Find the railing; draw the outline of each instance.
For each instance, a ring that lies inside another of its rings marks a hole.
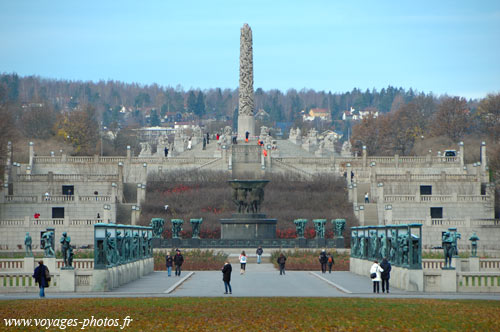
[[[0,262],[0,271],[15,270],[21,270],[21,272],[24,268],[24,259],[1,259]]]
[[[71,195],[42,195],[42,201],[45,202],[72,202],[75,200],[75,196]]]
[[[440,270],[444,265],[444,259],[422,259],[422,269],[425,270]]]
[[[28,203],[37,202],[37,198],[36,194],[35,196],[29,195],[31,196],[20,196],[10,195],[6,195],[5,198],[5,202],[12,203]]]
[[[458,292],[500,292],[500,275],[497,273],[479,272],[464,272],[458,274]]]
[[[422,202],[450,202],[453,200],[453,196],[449,195],[422,195],[421,194],[420,199]]]
[[[12,272],[0,273],[0,293],[13,292],[34,292],[38,290],[38,286],[32,276],[33,272]],[[51,272],[51,288],[55,288],[58,289],[59,283],[59,274]]]
[[[495,270],[500,271],[500,259],[480,259],[480,270]]]
[[[94,259],[77,259],[73,260],[73,267],[76,269],[89,270],[93,269],[94,263]],[[62,259],[57,259],[56,262],[56,267],[59,269],[63,267],[64,267],[64,260]]]
[[[415,195],[384,195],[384,202],[399,202],[408,201],[412,202],[416,200],[416,199]]]
[[[32,225],[44,226],[51,226],[64,225],[64,219],[33,219]]]
[[[491,197],[488,195],[460,195],[456,197],[458,201],[477,202],[484,202],[491,201]]]
[[[466,220],[459,220],[441,219],[431,219],[430,225],[435,226],[466,226]]]
[[[69,181],[73,182],[78,181],[84,182],[89,181],[118,181],[118,174],[52,174],[52,181]],[[48,182],[50,177],[49,174],[17,174],[17,180],[21,182]]]
[[[103,222],[103,220],[101,219],[73,219],[69,220],[69,225],[73,226],[88,225],[93,225],[97,223]]]
[[[4,227],[13,226],[17,227],[18,226],[24,226],[24,219],[11,219],[9,220],[0,220],[0,227]]]
[[[426,181],[437,182],[442,180],[451,181],[477,182],[477,175],[461,174],[376,174],[377,182],[396,181],[402,182],[405,181]]]
[[[79,196],[79,201],[85,201],[83,202],[92,201],[100,201],[98,202],[107,201],[111,201],[111,196],[105,196],[96,195],[92,196]]]

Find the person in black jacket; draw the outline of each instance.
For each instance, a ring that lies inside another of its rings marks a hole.
[[[323,249],[319,256],[319,261],[321,265],[321,269],[322,273],[326,273],[326,271],[328,259],[325,249]]]
[[[39,265],[34,271],[33,277],[38,284],[40,289],[39,294],[41,298],[45,297],[44,289],[48,287],[49,287],[50,275],[50,273],[47,267],[43,264],[43,260],[39,260]]]
[[[383,259],[380,265],[383,270],[382,274],[381,272],[382,286],[382,292],[384,293],[386,289],[387,293],[389,293],[389,281],[390,277],[391,265],[386,258],[383,258]]]
[[[181,267],[184,261],[184,259],[180,251],[178,250],[176,253],[175,258],[174,256],[173,261],[175,265],[175,274],[176,276],[180,276],[181,274]]]
[[[256,251],[257,257],[257,264],[260,264],[261,262],[261,257],[263,253],[263,250],[261,246],[259,246]]]
[[[171,272],[173,264],[173,259],[171,255],[169,254],[167,254],[166,257],[166,265],[168,276],[169,277],[171,277]]]
[[[223,294],[228,294],[228,290],[229,290],[229,294],[232,294],[232,289],[230,283],[232,268],[231,263],[230,265],[229,261],[226,261],[222,269],[224,286],[225,286],[225,293]]]
[[[278,256],[277,262],[279,265],[280,271],[280,275],[285,275],[285,268],[286,258],[283,253],[280,253],[279,258]]]

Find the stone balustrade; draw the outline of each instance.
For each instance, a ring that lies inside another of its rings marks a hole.
[[[118,174],[51,174],[17,174],[17,182],[48,182],[53,181],[64,182],[68,181],[75,182],[87,182],[110,181],[114,181],[116,182],[120,179]]]
[[[377,183],[384,182],[417,182],[428,181],[432,182],[447,181],[473,182],[477,182],[479,178],[475,175],[465,174],[448,174],[444,173],[438,174],[420,174],[408,173],[406,174],[376,174],[375,178],[376,178]]]
[[[422,266],[423,270],[437,270],[441,269],[444,265],[444,259],[422,259]]]
[[[93,225],[97,223],[102,222],[102,219],[94,219],[90,218],[86,219],[42,219],[41,218],[37,219],[27,217],[23,219],[12,219],[0,220],[0,227],[8,227],[12,228],[17,227],[24,227],[47,226],[55,226],[59,225],[80,226]]]
[[[458,292],[466,292],[483,293],[500,292],[500,274],[497,272],[484,272],[480,273],[474,272],[465,272],[458,274],[457,283]]]
[[[24,259],[0,259],[0,271],[9,271],[7,270],[14,271],[23,271],[24,269]]]

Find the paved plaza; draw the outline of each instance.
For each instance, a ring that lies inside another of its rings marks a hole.
[[[360,276],[347,271],[334,271],[330,274],[323,274],[319,271],[287,271],[285,276],[280,276],[279,272],[271,263],[247,264],[246,274],[239,274],[239,264],[232,264],[233,270],[231,281],[233,295],[224,295],[224,290],[221,271],[183,271],[181,277],[172,276],[168,278],[166,271],[156,271],[137,280],[106,293],[51,293],[49,288],[46,293],[47,298],[78,298],[109,297],[219,297],[223,296],[242,297],[365,297],[388,298],[455,299],[471,299],[500,300],[500,293],[481,294],[473,293],[429,293],[409,292],[398,289],[392,287],[390,294],[372,294],[372,282],[369,277]],[[33,299],[38,298],[38,293],[11,293],[9,294],[0,294],[0,300],[15,299]]]

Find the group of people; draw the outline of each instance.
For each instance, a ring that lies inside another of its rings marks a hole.
[[[167,273],[168,277],[171,277],[171,273],[173,265],[175,265],[175,276],[180,276],[181,274],[181,267],[184,261],[184,258],[179,249],[176,249],[176,253],[173,257],[169,254],[167,254],[166,259],[166,263]]]
[[[385,292],[389,293],[389,281],[390,277],[391,265],[387,259],[388,258],[383,258],[382,262],[379,264],[377,260],[375,260],[370,269],[370,276],[373,282],[373,293],[379,293],[380,289],[380,282],[382,282],[382,292],[385,293]]]
[[[326,251],[327,250],[323,249],[319,256],[319,261],[321,265],[321,269],[322,273],[326,273],[327,267],[328,265],[328,269],[329,273],[331,273],[333,265],[334,265],[334,259],[332,254],[330,253],[326,253]]]

